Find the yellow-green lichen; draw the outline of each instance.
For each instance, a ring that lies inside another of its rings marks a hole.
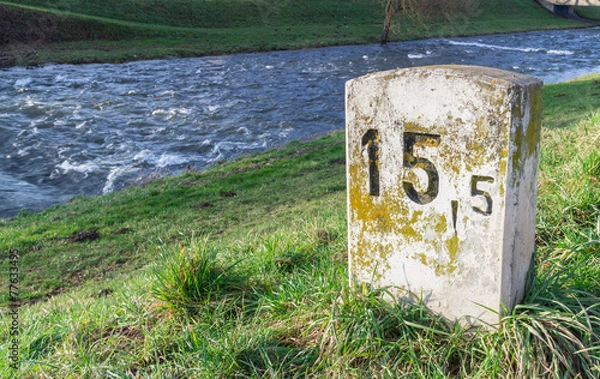
[[[438,259],[432,258],[428,259],[428,255],[425,253],[418,253],[413,258],[419,260],[421,264],[432,269],[437,277],[453,274],[457,270],[458,266],[459,240],[457,236],[453,235],[452,237],[446,240],[444,244],[447,249],[440,251],[440,245],[436,243],[433,243],[439,256],[442,251],[448,252],[447,263],[445,257],[438,257]]]
[[[511,155],[512,167],[511,186],[515,186],[517,182],[522,176],[523,166],[530,157],[538,151],[541,128],[541,86],[539,85],[532,88],[521,88],[516,94],[513,106],[513,122],[516,126],[513,137],[513,150]],[[526,115],[530,115],[528,119],[524,119]],[[529,106],[529,110],[524,108]]]

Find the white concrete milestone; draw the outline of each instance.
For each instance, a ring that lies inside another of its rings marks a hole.
[[[510,310],[523,298],[534,247],[540,129],[542,81],[534,78],[497,69],[473,66],[430,66],[374,73],[348,81],[346,85],[346,107],[349,264],[351,282],[389,288],[398,299],[409,300],[419,296],[430,309],[450,319],[466,323],[497,323],[505,308]]]

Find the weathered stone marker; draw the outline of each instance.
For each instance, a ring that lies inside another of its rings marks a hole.
[[[462,323],[497,322],[505,307],[510,310],[523,298],[534,247],[539,150],[542,82],[534,78],[497,69],[473,66],[431,66],[375,73],[351,80],[346,85],[347,176],[348,184],[349,264],[351,281],[389,288],[400,299],[411,299],[411,294],[422,298],[427,307],[451,320],[461,319]]]

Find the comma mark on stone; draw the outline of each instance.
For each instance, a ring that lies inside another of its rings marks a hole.
[[[452,215],[453,227],[456,235],[457,232],[456,230],[457,218],[458,206],[458,202],[457,200],[453,200],[451,201]]]

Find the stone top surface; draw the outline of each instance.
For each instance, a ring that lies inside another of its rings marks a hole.
[[[543,84],[542,80],[526,75],[505,70],[489,67],[470,65],[433,65],[431,66],[426,66],[389,70],[370,74],[348,81],[349,85],[356,80],[376,80],[392,76],[398,76],[409,75],[420,76],[436,74],[441,74],[447,76],[485,82],[496,85],[503,85],[507,86],[512,85],[526,86]]]

